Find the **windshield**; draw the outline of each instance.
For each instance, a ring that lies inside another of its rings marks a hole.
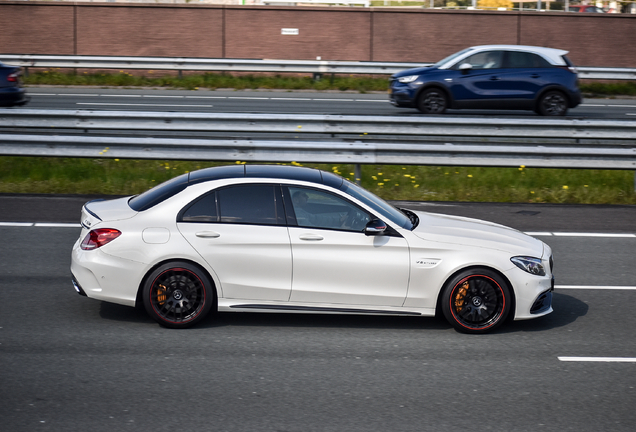
[[[434,67],[440,67],[454,59],[462,55],[467,52],[472,50],[471,48],[467,48],[463,50],[453,54],[441,60],[434,64]]]
[[[362,202],[390,221],[407,230],[412,230],[413,224],[410,218],[401,211],[374,194],[359,186],[351,182],[345,181],[341,190]]]

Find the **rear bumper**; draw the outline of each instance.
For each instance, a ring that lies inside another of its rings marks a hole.
[[[0,106],[5,107],[20,106],[28,103],[30,98],[26,95],[26,91],[24,88],[14,87],[7,87],[5,88],[0,88]]]

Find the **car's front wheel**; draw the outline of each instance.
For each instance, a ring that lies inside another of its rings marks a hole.
[[[423,114],[441,114],[445,112],[448,107],[448,99],[445,93],[441,89],[435,88],[429,88],[431,89],[424,90],[418,99],[417,107]]]
[[[214,302],[214,292],[209,278],[197,267],[187,262],[174,261],[163,265],[154,270],[147,278],[143,290],[143,303],[148,314],[160,324],[170,328],[184,328],[189,327],[200,321],[210,310]]]
[[[445,286],[442,297],[442,311],[445,317],[451,325],[460,332],[480,334],[491,331],[503,323],[508,315],[511,307],[511,295],[507,284],[499,275],[488,269],[470,269],[459,274],[452,278]]]
[[[565,95],[559,91],[547,91],[539,100],[537,108],[537,113],[544,116],[562,116],[566,115],[568,108],[568,101]]]

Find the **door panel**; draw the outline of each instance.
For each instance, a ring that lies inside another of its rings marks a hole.
[[[265,226],[232,224],[178,223],[178,228],[186,239],[213,269],[221,283],[221,289],[223,298],[288,301],[291,291],[292,264],[290,243],[287,228],[283,226]]]
[[[409,249],[405,238],[386,236],[367,236],[363,233],[309,228],[289,227],[292,246],[293,262],[292,302],[327,303],[355,305],[402,306],[407,293],[409,277]]]

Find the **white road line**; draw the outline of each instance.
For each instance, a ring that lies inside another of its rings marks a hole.
[[[297,98],[289,97],[288,98],[284,97],[272,97],[271,100],[295,100],[304,101],[319,100],[323,100],[321,99],[301,98]]]
[[[186,105],[168,104],[154,104],[146,103],[148,104],[140,103],[136,104],[114,103],[75,103],[78,105],[88,105],[111,106],[145,106],[168,107],[213,107],[213,105],[194,105],[190,104]]]
[[[608,105],[600,104],[582,104],[578,106],[587,107],[604,107]]]
[[[390,103],[388,99],[373,100],[371,99],[357,99],[354,101],[359,102],[375,102],[386,103]]]
[[[143,95],[144,98],[179,98],[183,99],[185,97],[183,96],[174,96],[156,95]]]
[[[125,95],[109,94],[100,94],[101,97],[118,97],[137,98],[141,98],[142,96],[143,95],[129,94]]]
[[[559,356],[558,360],[565,362],[625,362],[636,363],[636,358],[622,357],[567,357],[563,356],[563,357]]]
[[[186,99],[227,99],[227,97],[223,96],[185,96]]]
[[[614,234],[610,233],[577,233],[571,232],[573,233],[561,232],[554,232],[553,235],[556,236],[580,237],[601,237],[624,238],[632,238],[636,237],[636,234],[626,234],[618,233]]]
[[[81,224],[75,223],[34,223],[33,226],[38,227],[62,227],[77,228],[81,228]]]
[[[608,238],[636,238],[636,234],[622,233],[579,233],[571,232],[573,233],[563,232],[525,232],[525,234],[532,236],[547,236],[570,237],[585,237]]]
[[[588,290],[592,289],[597,290],[636,290],[636,286],[595,286],[573,285],[555,285],[555,289],[583,289]]]
[[[228,97],[228,99],[234,99],[251,100],[266,100],[270,98],[265,97]]]
[[[34,225],[34,223],[30,222],[0,222],[0,227],[30,227]]]

